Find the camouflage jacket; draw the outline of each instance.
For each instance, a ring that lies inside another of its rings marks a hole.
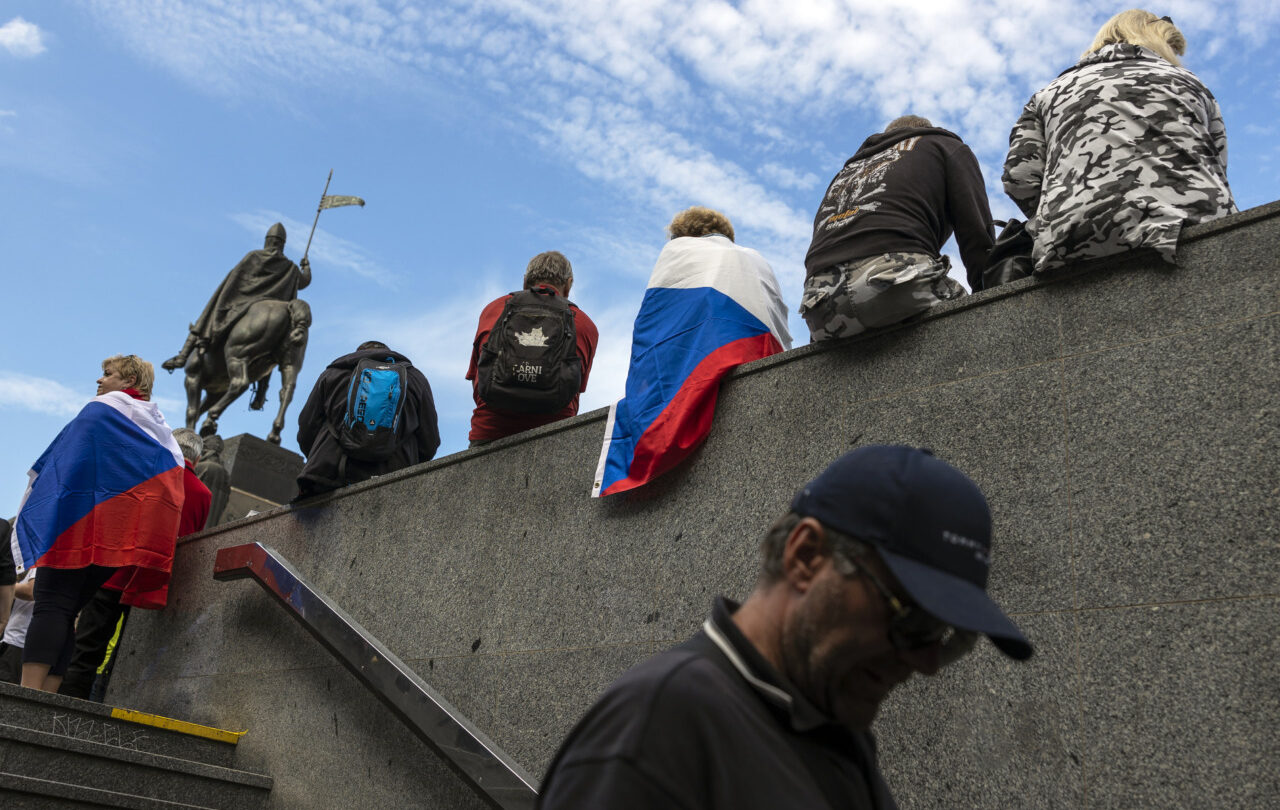
[[[1035,241],[1033,255],[1037,271],[1092,257],[1109,255],[1140,247],[1154,248],[1171,263],[1182,225],[1215,219],[1236,211],[1226,176],[1226,135],[1217,101],[1191,72],[1172,65],[1148,49],[1124,43],[1109,45],[1087,56],[1031,98],[1012,131],[1003,173],[1004,189],[1028,217],[1028,229]]]

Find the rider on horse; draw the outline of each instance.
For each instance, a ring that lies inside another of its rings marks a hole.
[[[189,335],[179,353],[162,364],[162,368],[171,371],[184,367],[193,351],[205,351],[222,345],[231,329],[253,303],[263,300],[294,301],[299,290],[308,286],[311,280],[309,259],[303,257],[300,268],[283,254],[286,237],[285,227],[280,223],[274,223],[267,232],[263,249],[251,251],[232,269],[210,299],[197,321],[191,325]]]

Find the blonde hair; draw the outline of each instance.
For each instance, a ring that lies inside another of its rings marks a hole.
[[[715,233],[722,234],[734,242],[734,230],[728,218],[720,212],[703,206],[695,206],[676,214],[667,229],[670,239],[687,236],[698,237]]]
[[[155,377],[153,364],[134,355],[114,355],[102,361],[102,368],[104,373],[108,373],[114,369],[124,379],[133,378],[135,382],[131,387],[148,399],[151,395]]]
[[[1118,43],[1126,43],[1148,48],[1175,66],[1181,66],[1179,56],[1186,52],[1186,39],[1173,23],[1144,10],[1132,9],[1117,14],[1101,27],[1089,49],[1085,52],[1084,56],[1094,53],[1107,45]]]

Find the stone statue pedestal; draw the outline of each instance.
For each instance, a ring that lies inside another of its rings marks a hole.
[[[296,479],[305,464],[302,456],[250,434],[241,434],[224,440],[222,461],[229,474],[230,490],[226,508],[218,521],[211,515],[210,526],[245,517],[249,511],[266,511],[287,503],[297,494]]]

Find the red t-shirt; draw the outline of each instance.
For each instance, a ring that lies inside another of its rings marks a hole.
[[[480,315],[466,378],[473,382],[473,398],[476,404],[472,418],[469,440],[491,440],[503,437],[577,415],[580,397],[575,396],[565,408],[553,414],[525,414],[494,410],[484,403],[476,391],[477,367],[480,352],[511,294],[507,294],[489,303]],[[598,340],[598,330],[590,318],[570,302],[574,315],[577,354],[581,362],[582,372],[581,391],[585,391]]]
[[[178,538],[203,530],[207,522],[211,508],[212,498],[211,492],[196,475],[193,462],[184,458],[184,489],[185,497],[179,523]]]

